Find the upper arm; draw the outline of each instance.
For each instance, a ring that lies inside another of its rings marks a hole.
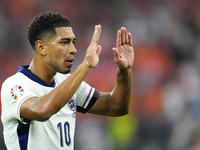
[[[23,102],[20,108],[20,116],[23,118],[31,120],[45,121],[46,120],[50,117],[49,113],[48,113],[46,108],[45,105],[42,105],[41,102],[39,104],[40,98],[38,97],[31,97],[29,98]]]
[[[31,118],[26,118],[23,116],[25,115],[21,115],[21,108],[23,108],[23,106],[25,103],[25,102],[34,97],[36,97],[36,94],[35,94],[29,90],[29,89],[24,82],[20,82],[11,78],[8,79],[10,80],[6,80],[3,85],[2,87],[1,94],[2,95],[1,99],[3,103],[2,104],[2,110],[3,118],[6,120],[13,119],[17,119],[20,121],[25,123],[23,119],[29,119]],[[22,114],[24,114],[24,112],[22,113]],[[26,112],[27,114],[27,111]]]

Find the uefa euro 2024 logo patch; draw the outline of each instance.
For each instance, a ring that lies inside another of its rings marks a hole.
[[[12,98],[16,100],[20,97],[18,96],[23,96],[24,90],[21,86],[17,85],[16,85],[11,88],[11,92],[10,92],[12,97],[14,97]]]
[[[74,95],[69,101],[67,104],[69,108],[73,111],[77,110],[76,109],[76,105],[75,98]]]

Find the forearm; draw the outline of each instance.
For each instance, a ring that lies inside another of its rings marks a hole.
[[[59,111],[62,107],[66,105],[68,101],[69,101],[76,91],[81,83],[87,75],[91,69],[84,63],[83,63],[79,65],[79,66],[71,75],[60,84],[48,93],[45,95],[41,97],[34,97],[30,98],[23,103],[21,107],[20,112],[21,116],[27,119],[33,120],[44,121],[48,119],[54,114]]]
[[[78,68],[66,79],[59,85],[55,88],[49,93],[42,97],[44,100],[44,104],[48,106],[51,111],[50,113],[54,114],[55,113],[61,109],[71,98],[77,90],[81,83],[87,75],[91,69],[92,68],[88,67],[85,63],[81,63]],[[42,102],[42,99],[41,100]]]
[[[123,114],[127,114],[129,112],[130,104],[131,104],[132,88],[133,83],[132,82],[132,73],[131,68],[120,70],[118,67],[117,72],[116,79],[116,83],[114,88],[110,95],[111,97],[112,103],[114,106],[114,111],[116,111],[116,113]]]

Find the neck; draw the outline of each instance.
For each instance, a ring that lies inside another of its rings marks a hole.
[[[37,76],[45,82],[49,84],[51,84],[53,82],[54,78],[54,77],[56,73],[51,73],[48,69],[48,68],[43,65],[42,65],[39,63],[35,63],[34,59],[33,59],[28,69],[34,74]]]

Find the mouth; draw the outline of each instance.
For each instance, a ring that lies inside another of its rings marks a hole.
[[[69,59],[64,61],[66,62],[64,63],[67,63],[68,66],[72,66],[73,64],[74,59]]]

